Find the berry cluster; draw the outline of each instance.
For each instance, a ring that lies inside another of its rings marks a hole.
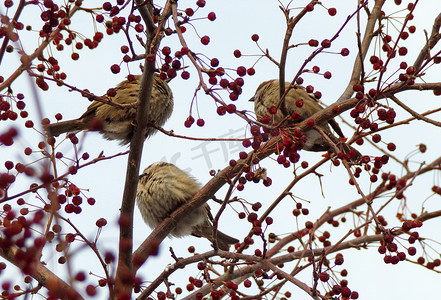
[[[17,120],[18,116],[17,112],[14,111],[14,106],[20,111],[19,116],[24,119],[28,117],[28,112],[25,110],[26,104],[23,100],[26,97],[21,93],[16,94],[15,96],[10,94],[2,96],[0,94],[0,121],[5,121],[9,120],[13,121]]]

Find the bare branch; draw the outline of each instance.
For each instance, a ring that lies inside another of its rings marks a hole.
[[[397,98],[396,96],[392,95],[389,97],[397,104],[412,115],[416,119],[421,120],[436,126],[441,127],[441,122],[436,121],[426,117],[416,112],[408,106],[406,105]]]
[[[0,92],[11,85],[13,81],[25,71],[28,70],[31,65],[33,60],[40,56],[43,51],[58,35],[63,29],[59,26],[51,33],[49,37],[42,41],[39,47],[30,55],[22,53],[21,60],[21,64],[4,82],[0,84]],[[68,17],[71,18],[77,11],[81,9],[80,6],[74,5],[69,11]]]
[[[134,133],[130,145],[130,151],[127,164],[127,170],[125,178],[125,184],[120,212],[120,234],[118,263],[116,275],[116,288],[118,292],[121,288],[130,294],[132,289],[132,284],[128,282],[121,283],[121,278],[134,275],[137,272],[133,270],[132,259],[133,243],[133,219],[135,200],[143,146],[145,139],[145,131],[147,130],[149,119],[148,114],[153,85],[153,78],[156,67],[155,62],[156,53],[159,47],[162,37],[161,31],[162,25],[157,28],[147,23],[148,27],[148,40],[145,51],[146,55],[145,63],[141,81],[140,89],[138,98],[139,104],[137,108],[136,122],[134,128]],[[170,14],[170,6],[163,11],[161,24],[165,22]],[[148,12],[144,11],[146,19],[148,23]]]
[[[313,293],[311,288],[304,283],[297,279],[293,276],[276,267],[275,265],[268,261],[264,260],[263,263],[266,266],[274,272],[279,275],[291,282],[295,285],[300,288],[308,294],[311,298],[316,300],[320,299],[317,295]]]
[[[12,29],[12,24],[16,22],[18,22],[18,20],[26,4],[26,1],[24,0],[20,0],[14,16],[8,27],[8,31]],[[7,46],[10,40],[10,38],[7,34],[3,39],[3,42],[1,47],[0,48],[0,65],[1,65],[6,49]]]
[[[0,256],[1,256],[16,266],[21,270],[25,267],[29,272],[29,274],[41,284],[53,293],[61,298],[68,296],[77,299],[83,299],[83,297],[71,286],[61,279],[55,274],[44,266],[41,262],[37,261],[33,262],[32,266],[26,265],[28,263],[26,261],[21,259],[17,259],[17,253],[22,252],[18,247],[12,246],[6,251],[4,248],[0,247]]]
[[[374,34],[376,22],[381,18],[381,10],[386,0],[376,0],[374,7],[368,19],[365,30],[363,38],[361,44],[361,52],[356,58],[352,72],[351,78],[345,90],[342,94],[337,101],[338,104],[350,98],[353,93],[353,85],[359,81],[362,70],[362,66],[368,50],[373,38],[374,38],[375,34]]]
[[[433,25],[431,34],[425,46],[421,49],[420,53],[415,61],[413,65],[415,69],[415,70],[419,70],[424,60],[428,59],[430,54],[430,50],[434,48],[441,38],[440,30],[441,24],[441,14],[439,14],[436,18]]]

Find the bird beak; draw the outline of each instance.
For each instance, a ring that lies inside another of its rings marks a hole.
[[[254,96],[250,98],[249,101],[250,102],[254,102],[255,100],[255,96]]]

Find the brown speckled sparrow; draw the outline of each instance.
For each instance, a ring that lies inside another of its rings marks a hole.
[[[129,143],[133,135],[134,125],[133,123],[136,117],[136,107],[125,108],[121,108],[106,104],[95,100],[88,108],[86,112],[78,119],[49,124],[46,129],[50,136],[57,136],[63,133],[85,130],[92,130],[98,127],[100,132],[107,140],[119,140],[121,145],[125,145]],[[170,116],[173,110],[173,94],[167,83],[155,75],[149,109],[149,116],[150,120],[159,126],[162,126]],[[120,104],[129,104],[137,101],[139,92],[141,76],[137,74],[132,81],[126,80],[117,85],[115,89],[116,93],[115,97],[109,97],[111,101]],[[156,129],[152,127],[148,127],[146,133],[146,138],[155,133]],[[98,126],[94,122],[98,122]]]
[[[313,115],[323,109],[314,97],[307,93],[305,89],[301,85],[296,85],[289,90],[285,97],[285,105],[290,116],[295,112],[299,113],[300,120],[287,119],[287,124],[292,124],[301,122],[306,120]],[[269,115],[273,118],[273,123],[281,122],[286,117],[279,108],[273,116],[269,114],[268,110],[271,106],[277,106],[279,102],[279,80],[275,79],[261,83],[250,101],[254,101],[254,110],[258,118]],[[351,160],[358,160],[361,155],[358,151],[343,142],[331,133],[329,124],[340,137],[345,138],[338,124],[333,118],[326,122],[315,124],[323,130],[334,143],[342,147],[342,152],[351,154]],[[309,151],[326,151],[330,149],[330,145],[320,133],[313,129],[303,131],[307,139],[303,149]],[[303,100],[303,104],[300,108],[295,104],[298,99]],[[290,83],[285,82],[285,89],[289,89]]]
[[[180,206],[189,200],[200,190],[201,186],[194,178],[174,165],[166,162],[156,162],[145,169],[139,179],[137,191],[137,205],[145,222],[152,228],[154,228]],[[179,237],[185,236],[190,234],[199,237],[203,237],[213,242],[213,227],[210,221],[212,217],[207,204],[204,204],[186,216],[176,226],[171,233],[172,236]],[[238,240],[223,233],[217,230],[217,244],[220,249],[228,251],[230,244],[236,244]]]

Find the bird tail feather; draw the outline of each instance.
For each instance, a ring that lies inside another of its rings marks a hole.
[[[84,123],[80,120],[68,120],[70,121],[65,121],[61,122],[53,123],[46,126],[46,130],[48,135],[51,136],[57,136],[64,133],[73,132],[79,131],[85,129],[84,127]]]

